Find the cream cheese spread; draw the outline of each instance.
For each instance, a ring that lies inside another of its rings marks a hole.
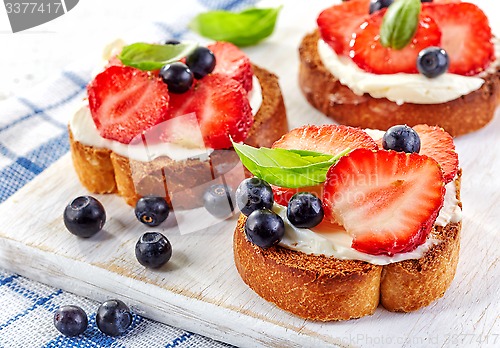
[[[385,98],[400,105],[404,103],[427,104],[435,104],[444,103],[456,99],[479,89],[485,82],[481,74],[477,76],[465,76],[447,73],[435,78],[428,78],[420,74],[408,74],[402,73],[381,75],[366,72],[360,68],[348,56],[339,56],[324,40],[318,39],[318,52],[321,60],[326,68],[344,85],[350,88],[355,94],[360,96],[367,92],[372,98]],[[497,67],[500,48],[500,41],[495,39],[495,48],[497,60],[489,68],[486,73],[492,69]]]

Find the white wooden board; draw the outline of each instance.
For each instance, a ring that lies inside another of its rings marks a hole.
[[[329,346],[382,347],[445,346],[500,346],[500,182],[497,177],[500,172],[500,114],[488,127],[456,140],[463,172],[463,194],[464,216],[461,254],[456,277],[444,298],[417,312],[406,314],[390,313],[380,307],[373,316],[351,321],[335,323],[308,322],[293,316],[262,300],[241,281],[234,265],[231,245],[236,219],[230,220],[196,233],[181,235],[172,217],[159,229],[171,240],[174,251],[171,261],[159,271],[146,270],[135,261],[134,246],[139,236],[147,230],[135,220],[132,209],[116,196],[98,196],[107,209],[108,221],[104,231],[89,240],[77,239],[65,230],[61,215],[67,202],[78,195],[87,193],[79,184],[67,155],[0,206],[0,266],[42,282],[97,300],[118,297],[131,305],[135,312],[144,316],[240,346],[279,346],[296,347]],[[296,49],[303,34],[313,28],[315,15],[330,2],[317,0],[303,8],[286,5],[280,19],[279,29],[271,39],[247,51],[254,62],[276,72],[280,76],[291,128],[308,123],[322,124],[331,122],[310,107],[300,93],[296,82],[298,62]],[[496,5],[488,3],[490,11]],[[492,24],[500,24],[498,17]]]

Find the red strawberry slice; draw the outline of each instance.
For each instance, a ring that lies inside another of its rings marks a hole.
[[[285,135],[273,144],[273,148],[279,148],[314,151],[333,155],[337,155],[347,149],[365,148],[375,150],[378,148],[376,144],[370,136],[361,129],[342,125],[325,125],[321,126],[307,125],[295,129]],[[298,192],[310,192],[318,195],[318,197],[322,197],[323,186],[319,185],[314,187],[308,187],[292,189],[288,188],[273,187],[275,200],[279,204],[286,206],[293,195]]]
[[[205,146],[215,149],[226,149],[232,146],[230,137],[236,142],[240,142],[245,140],[253,123],[253,117],[246,91],[240,83],[228,77],[218,74],[211,74],[206,76],[187,92],[183,94],[171,94],[170,98],[170,117],[175,117],[195,113],[198,121]],[[168,129],[167,132],[183,132],[183,128]],[[171,138],[167,133],[166,138]],[[189,127],[189,133],[193,130]]]
[[[343,2],[326,9],[318,15],[317,22],[322,39],[334,49],[337,54],[349,55],[349,44],[355,31],[369,16],[369,8],[370,0],[350,0],[352,1]]]
[[[423,49],[430,46],[439,46],[441,39],[441,32],[438,26],[434,20],[428,16],[421,16],[416,33],[410,44],[400,50],[397,50],[383,46],[380,41],[380,29],[386,9],[375,12],[365,23],[364,22],[356,33],[351,45],[350,55],[354,62],[362,69],[368,72],[379,74],[412,73],[418,73],[416,62],[419,52]]]
[[[420,138],[421,144],[421,148],[419,154],[429,156],[438,162],[443,172],[445,182],[448,183],[454,179],[458,171],[459,162],[457,153],[455,150],[455,145],[451,135],[438,126],[417,125],[412,128],[416,131]]]
[[[440,47],[446,50],[448,54],[450,63],[449,72],[462,75],[475,75],[485,70],[495,59],[493,42],[491,42],[492,34],[487,17],[480,8],[473,4],[469,3],[453,2],[455,3],[426,3],[423,7],[422,13],[431,17],[436,21],[441,30],[442,34]]]
[[[123,66],[113,65],[97,75],[87,88],[89,105],[93,120],[102,137],[128,144],[134,137],[168,118],[169,95],[167,85],[158,78],[137,69]]]
[[[411,251],[424,242],[432,227],[442,205],[445,191],[442,173],[436,161],[429,157],[416,154],[407,154],[393,151],[358,149],[340,159],[338,163],[330,168],[325,185],[323,201],[325,212],[325,217],[342,225],[353,238],[352,247],[359,251],[375,255],[381,254],[392,255],[397,253]]]
[[[246,54],[233,44],[225,42],[217,42],[206,47],[213,52],[216,58],[216,65],[212,73],[215,74],[221,74],[234,79],[242,84],[246,91],[251,91],[252,87],[253,69],[250,60],[246,55]]]
[[[285,188],[272,185],[274,196],[274,201],[278,204],[285,206],[287,206],[289,201],[293,195],[299,192],[308,192],[313,194],[321,199],[323,196],[323,185],[311,186],[307,187],[295,188]]]

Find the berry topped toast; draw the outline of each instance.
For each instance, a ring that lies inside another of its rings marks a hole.
[[[350,0],[332,6],[320,13],[317,19],[318,29],[304,37],[299,49],[300,55],[299,81],[302,91],[311,105],[339,123],[363,128],[386,129],[395,124],[407,124],[411,126],[422,123],[441,126],[454,137],[474,131],[484,126],[492,119],[500,98],[499,42],[492,34],[487,17],[480,8],[473,4],[454,0],[419,1],[415,0]]]
[[[387,132],[334,125],[310,126],[294,129],[275,143],[272,149],[253,149],[251,162],[244,155],[250,151],[236,149],[245,164],[257,177],[243,181],[236,192],[236,201],[242,212],[235,231],[233,247],[236,267],[243,280],[260,296],[281,308],[306,319],[325,321],[357,318],[374,313],[379,303],[390,311],[413,311],[428,305],[443,295],[453,279],[458,261],[461,225],[460,181],[461,172],[452,137],[440,127],[424,125],[391,127]],[[280,169],[272,167],[265,160],[270,157],[281,164]],[[259,163],[260,150],[266,154]]]
[[[206,47],[197,46],[192,43],[168,43],[164,45],[152,45],[140,43],[118,48],[107,58],[106,67],[87,85],[88,100],[70,120],[69,129],[71,150],[74,166],[81,182],[90,191],[96,193],[118,193],[132,206],[142,196],[163,196],[170,203],[176,198],[175,208],[187,209],[203,205],[201,198],[207,185],[228,172],[239,162],[230,141],[243,142],[255,146],[269,146],[287,131],[286,113],[277,77],[264,69],[252,64],[243,51],[229,43],[217,42]],[[231,187],[231,175],[227,174],[227,184]],[[182,52],[173,59],[172,52]]]

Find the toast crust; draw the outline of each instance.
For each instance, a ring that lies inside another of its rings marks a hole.
[[[351,260],[342,260],[322,255],[311,255],[277,246],[265,250],[249,242],[244,233],[246,217],[242,214],[239,219],[234,234],[233,245],[235,265],[243,281],[261,297],[283,309],[305,319],[321,321],[334,321],[351,319],[373,314],[379,303],[390,311],[409,312],[426,306],[442,296],[451,283],[455,274],[459,252],[461,223],[450,223],[444,227],[435,226],[431,234],[441,242],[432,247],[421,259],[403,261],[383,266],[374,265],[363,261]],[[455,182],[457,189],[457,197],[460,201],[460,174]]]
[[[69,129],[70,148],[74,167],[80,181],[91,193],[117,193],[124,198],[127,204],[134,206],[139,198],[146,195],[155,195],[164,196],[171,205],[171,198],[175,198],[175,207],[179,209],[191,209],[202,205],[201,197],[207,186],[213,184],[213,179],[219,177],[223,174],[227,184],[232,187],[237,187],[241,179],[241,173],[235,171],[225,174],[240,162],[234,150],[215,150],[207,161],[203,161],[196,159],[189,159],[185,161],[175,161],[167,157],[160,157],[150,162],[142,162],[129,159],[110,150],[86,145],[74,140],[71,129]],[[262,105],[254,117],[254,123],[245,142],[254,147],[268,147],[288,131],[285,107],[277,76],[253,64],[254,75],[258,78],[262,91]]]
[[[316,30],[303,38],[299,48],[300,63],[299,72],[299,84],[303,93],[310,104],[324,114],[339,123],[356,127],[378,129],[387,129],[396,124],[405,124],[412,126],[419,124],[437,125],[443,128],[453,136],[459,136],[480,129],[490,122],[500,101],[500,68],[484,77],[485,82],[481,88],[466,95],[445,103],[437,104],[420,104],[406,103],[399,105],[385,98],[372,98],[368,93],[361,96],[356,95],[346,86],[342,85],[338,79],[329,72],[322,62],[318,53],[317,45],[320,38],[320,33]]]

